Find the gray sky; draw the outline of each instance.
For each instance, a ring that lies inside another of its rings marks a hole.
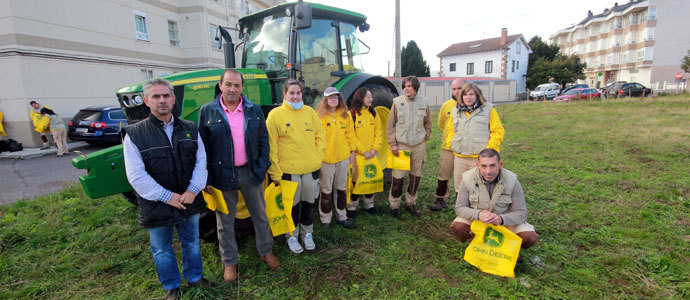
[[[509,0],[452,1],[440,0],[401,0],[401,45],[404,46],[410,40],[416,41],[432,71],[439,70],[439,59],[435,56],[450,45],[456,43],[500,36],[501,28],[506,27],[509,35],[521,33],[528,40],[535,35],[539,35],[543,40],[548,41],[548,37],[558,31],[586,18],[588,10],[592,10],[595,15],[614,5],[615,0],[582,0],[578,1],[546,0],[527,0],[523,1]],[[365,72],[388,76],[388,61],[391,61],[390,74],[394,72],[394,36],[395,0],[310,0],[315,2],[359,12],[367,16],[371,29],[364,33],[360,33],[359,38],[371,47],[371,52],[363,58]],[[619,3],[627,3],[629,0],[618,0]]]

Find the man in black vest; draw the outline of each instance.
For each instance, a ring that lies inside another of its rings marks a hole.
[[[278,268],[280,260],[272,253],[273,239],[266,211],[264,196],[264,180],[270,164],[268,134],[263,114],[260,106],[250,101],[242,93],[244,83],[242,73],[228,68],[221,76],[219,86],[222,93],[201,108],[199,115],[199,132],[202,139],[207,146],[206,151],[208,159],[208,184],[222,191],[229,213],[216,212],[219,248],[224,266],[224,280],[228,282],[236,280],[239,257],[234,232],[234,224],[240,190],[253,221],[256,239],[256,247],[263,261],[272,269]]]
[[[172,248],[173,228],[177,228],[179,239],[182,245],[183,274],[189,286],[197,286],[210,287],[215,285],[203,278],[198,226],[199,214],[205,207],[204,201],[200,191],[204,188],[207,178],[205,150],[194,123],[180,119],[172,114],[175,98],[172,87],[168,81],[161,79],[151,79],[144,84],[144,101],[151,113],[148,118],[125,128],[126,135],[123,144],[124,158],[127,178],[137,195],[140,226],[148,229],[155,267],[160,281],[167,292],[166,299],[178,299],[181,279],[175,255]]]

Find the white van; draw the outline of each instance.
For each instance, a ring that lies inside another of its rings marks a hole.
[[[559,94],[560,90],[560,85],[557,83],[547,83],[539,85],[534,91],[530,92],[529,99],[533,99],[542,100],[547,99],[549,100],[555,98]]]

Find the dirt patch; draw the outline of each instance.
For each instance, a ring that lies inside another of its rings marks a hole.
[[[430,278],[440,278],[444,280],[449,286],[454,288],[457,287],[457,282],[451,277],[447,274],[441,270],[437,268],[432,265],[427,265],[424,269],[424,271],[426,275],[425,277]]]

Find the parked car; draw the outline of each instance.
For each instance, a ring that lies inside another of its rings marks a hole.
[[[629,83],[619,83],[615,84],[607,90],[607,98],[626,97],[638,97],[649,96],[653,93],[651,89],[647,88],[640,84],[635,82],[631,82]]]
[[[119,106],[92,106],[80,110],[68,123],[68,136],[71,140],[80,141],[84,141],[90,144],[117,144],[121,143],[120,133],[123,127],[127,126],[127,121],[123,112]]]
[[[595,98],[601,98],[601,93],[593,88],[576,88],[568,91],[562,95],[560,95],[553,99],[554,102],[568,102],[572,100],[587,100]]]
[[[536,100],[552,99],[556,97],[559,93],[560,89],[560,85],[556,83],[548,83],[539,85],[534,91],[530,92],[529,99],[538,99]]]
[[[570,86],[569,86],[560,91],[559,95],[562,95],[569,91],[573,89],[580,88],[588,88],[590,87],[586,84],[575,84]]]

